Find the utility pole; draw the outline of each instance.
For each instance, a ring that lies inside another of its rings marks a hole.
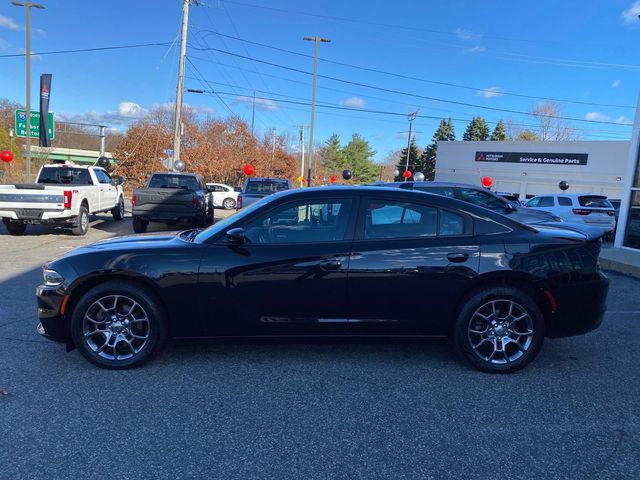
[[[408,138],[407,153],[405,171],[408,171],[409,169],[410,150],[411,142],[412,127],[412,123],[418,115],[418,111],[416,111],[409,114],[408,113],[409,127],[409,133]],[[408,180],[406,176],[403,176],[405,182]]]
[[[314,137],[314,119],[315,107],[316,85],[317,73],[318,51],[318,46],[320,42],[325,43],[330,43],[330,39],[316,36],[312,37],[304,37],[303,40],[308,41],[314,41],[314,68],[312,84],[311,120],[310,127],[309,165],[308,174],[308,186],[311,186],[311,171],[315,166],[313,157],[314,149],[313,143]]]
[[[105,136],[105,126],[100,125],[99,127],[100,147],[100,155],[98,156],[102,157],[105,156],[105,141],[106,137]]]
[[[274,164],[275,154],[276,134],[276,128],[272,128],[272,151],[271,166],[270,171],[271,169],[271,176],[274,176]]]
[[[28,0],[24,2],[13,1],[11,2],[14,6],[25,7],[26,11],[26,24],[25,28],[26,32],[26,163],[26,180],[28,183],[31,179],[31,134],[30,130],[31,126],[31,121],[30,117],[31,109],[31,95],[30,91],[31,85],[31,74],[30,70],[31,56],[30,38],[31,22],[31,8],[46,9],[43,5],[31,2]]]
[[[253,137],[254,133],[254,129],[255,115],[255,102],[256,98],[255,93],[255,89],[253,92],[252,112],[251,130],[251,134]]]
[[[305,160],[305,152],[304,145],[305,147],[304,136],[304,130],[305,126],[304,125],[300,125],[300,132],[301,154],[301,163],[300,178],[301,176],[300,186],[301,188],[304,184],[304,180]]]
[[[185,62],[187,43],[188,20],[189,6],[192,4],[198,6],[200,0],[183,0],[182,24],[181,29],[181,45],[179,65],[179,72],[176,96],[174,123],[173,156],[173,162],[180,160],[180,152],[182,129],[182,107],[183,101],[184,79]],[[171,171],[175,170],[172,163]]]

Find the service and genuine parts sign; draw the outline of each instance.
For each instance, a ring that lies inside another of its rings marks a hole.
[[[588,154],[584,153],[531,153],[509,152],[476,152],[475,162],[494,162],[509,163],[532,164],[545,164],[568,165],[587,165],[588,158]]]

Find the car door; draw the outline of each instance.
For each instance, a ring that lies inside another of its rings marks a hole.
[[[214,186],[213,184],[214,190],[213,194],[212,192],[213,197],[214,205],[218,207],[221,207],[223,202],[226,197],[226,189],[223,185],[216,184]]]
[[[347,278],[357,196],[328,199],[324,196],[316,199],[289,201],[241,223],[245,240],[241,245],[231,245],[225,237],[212,244],[203,257],[200,273],[201,297],[211,308],[207,309],[205,330],[207,335],[283,335],[334,334],[333,325],[346,321]]]
[[[473,235],[473,219],[465,213],[439,207],[426,201],[405,201],[394,198],[371,197],[362,199],[349,268],[348,294],[349,298],[349,314],[352,321],[351,333],[376,334],[407,334],[446,335],[449,319],[460,305],[461,298],[477,274],[479,266],[479,245]]]
[[[117,199],[118,192],[116,187],[111,184],[111,178],[106,171],[96,168],[95,173],[99,183],[99,210],[106,210],[115,206]]]
[[[557,206],[555,209],[554,213],[560,217],[561,217],[563,221],[568,222],[575,221],[573,211],[573,201],[571,197],[563,196],[557,196]]]

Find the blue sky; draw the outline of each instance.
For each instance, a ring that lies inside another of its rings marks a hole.
[[[295,125],[310,124],[310,106],[283,102],[310,103],[312,76],[224,53],[219,50],[307,72],[313,71],[311,58],[228,38],[235,37],[309,55],[314,45],[301,39],[315,34],[332,39],[320,47],[319,73],[342,81],[318,78],[317,102],[354,110],[317,108],[315,140],[324,140],[335,131],[345,141],[358,132],[371,142],[379,160],[406,143],[407,113],[417,109],[426,117],[453,117],[459,138],[471,116],[481,115],[489,121],[508,119],[520,124],[535,124],[528,115],[490,110],[483,107],[525,112],[543,99],[523,96],[560,98],[564,116],[577,119],[603,121],[611,124],[571,121],[582,139],[627,139],[638,93],[640,30],[640,0],[542,1],[535,2],[450,0],[398,1],[211,0],[191,8],[186,88],[217,90],[220,96],[185,93],[185,101],[202,115],[227,116],[231,111],[250,122],[252,90],[259,96],[255,128],[262,133],[274,127],[295,137]],[[37,86],[39,73],[53,73],[51,108],[61,119],[106,124],[120,129],[150,108],[175,100],[181,0],[113,0],[106,2],[71,0],[42,0],[47,10],[32,10],[32,48],[34,52],[175,41],[175,45],[34,57],[32,64],[33,104],[37,109]],[[0,0],[0,56],[24,52],[24,9],[12,6],[8,0]],[[0,97],[24,102],[24,57],[0,57]],[[419,147],[428,145],[439,120],[419,117],[413,125]],[[423,79],[401,78],[329,62],[322,59]],[[362,110],[388,111],[399,115],[373,113]]]

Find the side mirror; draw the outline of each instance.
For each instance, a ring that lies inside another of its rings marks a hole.
[[[245,243],[245,233],[243,228],[234,228],[226,232],[227,240],[230,244],[237,245],[241,245]]]
[[[112,180],[111,184],[114,186],[118,186],[124,184],[125,179],[121,176],[117,176],[119,177],[112,178]]]

